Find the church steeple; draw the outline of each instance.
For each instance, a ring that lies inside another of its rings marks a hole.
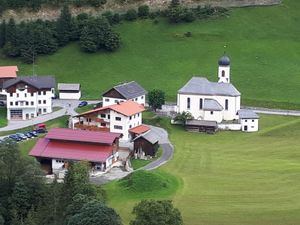
[[[218,78],[219,78],[218,82],[229,83],[230,83],[230,60],[228,56],[227,56],[225,52],[224,55],[220,58],[218,62],[219,66],[218,71]]]

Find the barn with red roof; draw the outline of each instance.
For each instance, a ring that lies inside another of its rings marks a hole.
[[[35,157],[49,173],[56,173],[66,168],[68,161],[89,161],[93,170],[101,171],[105,171],[111,168],[112,164],[118,160],[119,139],[122,134],[116,133],[96,131],[76,130],[64,128],[52,128],[44,138],[40,138],[28,155]]]

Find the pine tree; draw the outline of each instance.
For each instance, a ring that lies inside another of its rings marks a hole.
[[[70,41],[72,28],[72,21],[71,14],[67,5],[65,5],[61,11],[61,14],[57,21],[57,37],[58,43],[60,46],[64,46],[65,45]]]
[[[6,22],[7,21],[3,20],[0,26],[0,48],[3,48],[4,44],[5,46],[6,32]]]
[[[5,41],[4,52],[7,56],[13,57],[16,57],[20,55],[19,42],[19,38],[18,40],[19,35],[17,27],[13,18],[11,18],[8,23],[6,27],[5,37],[6,43]]]

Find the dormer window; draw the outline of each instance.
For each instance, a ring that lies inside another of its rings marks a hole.
[[[20,91],[24,91],[27,87],[26,85],[21,83],[22,84],[18,84],[16,88]]]

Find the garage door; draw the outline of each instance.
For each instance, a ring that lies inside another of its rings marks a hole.
[[[10,110],[10,114],[11,120],[21,120],[22,118],[22,114],[23,114],[22,110]]]

